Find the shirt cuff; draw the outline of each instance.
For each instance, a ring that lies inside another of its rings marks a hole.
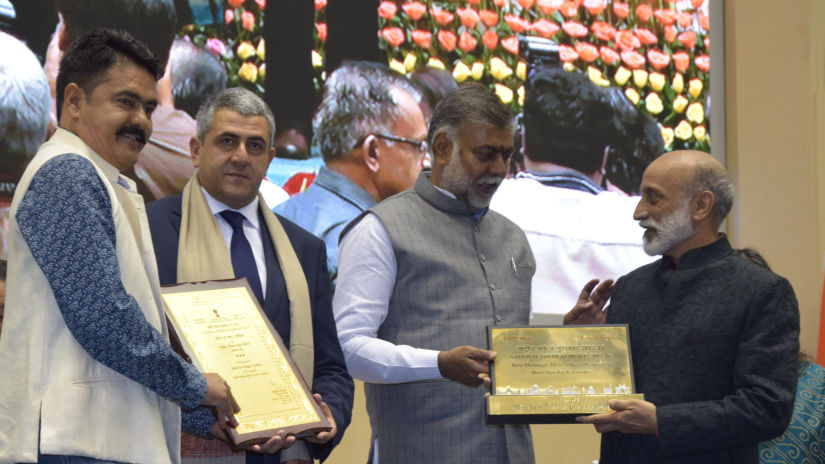
[[[180,399],[179,404],[182,409],[194,409],[201,405],[206,398],[207,390],[207,382],[204,376],[193,365],[184,362],[184,368],[188,370],[190,390],[192,393]]]
[[[420,372],[422,380],[443,378],[438,367],[438,356],[441,351],[424,349],[419,349],[419,353],[420,359],[423,363],[423,367]]]
[[[210,429],[216,421],[214,414],[210,408],[206,407],[202,407],[194,409],[181,409],[182,416],[181,417],[182,421],[181,426],[182,431],[203,438],[213,438],[210,433]]]

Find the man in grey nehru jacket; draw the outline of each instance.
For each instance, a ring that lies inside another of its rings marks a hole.
[[[351,375],[364,381],[372,432],[372,463],[533,463],[534,457],[529,427],[485,425],[483,382],[488,379],[488,364],[496,354],[478,347],[486,346],[486,327],[494,324],[528,324],[531,282],[536,266],[525,235],[517,225],[487,207],[507,171],[513,148],[513,115],[487,88],[468,83],[443,99],[435,109],[427,137],[433,161],[432,173],[422,172],[413,188],[389,198],[361,214],[342,232],[339,256],[339,275],[333,305],[339,338]]]

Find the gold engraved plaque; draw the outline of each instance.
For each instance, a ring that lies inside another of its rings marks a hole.
[[[331,430],[331,426],[315,401],[297,367],[289,356],[289,352],[263,312],[245,279],[179,284],[163,287],[162,292],[166,314],[183,351],[200,371],[206,373],[217,373],[228,383],[242,411],[235,415],[239,423],[237,428],[226,428],[231,439],[238,448],[264,442],[281,430],[298,435]]]
[[[583,326],[550,326],[488,327],[489,348],[498,354],[491,367],[492,393],[487,400],[487,422],[496,424],[509,423],[573,423],[576,416],[609,412],[608,402],[612,399],[643,399],[643,395],[634,393],[634,387],[627,325],[587,325]]]

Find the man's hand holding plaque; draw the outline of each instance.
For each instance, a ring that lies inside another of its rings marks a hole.
[[[229,386],[225,380],[217,374],[213,373],[205,373],[204,376],[207,382],[207,392],[202,404],[211,407],[215,409],[217,421],[215,425],[221,431],[226,428],[227,424],[232,427],[236,427],[238,423],[234,415],[240,411],[240,407],[232,394]]]
[[[324,415],[331,425],[331,430],[318,432],[313,435],[302,438],[308,442],[318,444],[323,444],[333,439],[337,434],[337,425],[329,407],[323,400],[321,395],[314,392],[313,397],[320,407]]]
[[[439,371],[443,377],[470,387],[475,387],[483,383],[490,386],[489,373],[489,365],[494,360],[496,355],[494,352],[470,346],[460,346],[448,350],[439,352],[438,357],[438,365]]]
[[[626,325],[589,325],[582,326],[497,326],[488,328],[490,346],[497,354],[491,373],[493,383],[491,396],[487,398],[487,422],[493,424],[522,423],[574,423],[582,415],[597,414],[596,420],[613,423],[618,416],[609,414],[608,403],[617,400],[639,400],[643,395],[633,394],[633,380]],[[600,312],[611,282],[606,282],[595,292],[591,292],[598,281],[591,281],[580,299],[583,315],[591,311]],[[633,404],[621,412],[621,419],[628,418],[628,424],[648,424],[647,415],[638,413],[647,411]],[[614,403],[624,409],[626,401]]]
[[[273,454],[290,447],[296,442],[297,438],[285,430],[278,430],[270,439],[263,443],[251,445],[248,449],[252,451],[267,454]],[[312,435],[302,437],[302,439],[310,443],[321,444],[325,443],[333,439],[337,433],[337,426],[328,405],[324,402],[320,394],[314,393],[313,397],[332,426],[331,430],[318,432]],[[231,440],[229,440],[222,427],[216,422],[210,433],[215,437],[232,444]],[[233,419],[234,423],[232,426],[237,425],[237,421]]]
[[[236,447],[267,453],[273,453],[293,445],[297,438],[305,437],[312,442],[323,442],[332,438],[336,429],[330,412],[319,396],[313,397],[305,381],[279,336],[263,313],[245,280],[229,280],[181,284],[163,287],[163,297],[168,317],[183,349],[201,371],[217,372],[221,374],[205,374],[211,380],[205,405],[215,407],[218,422],[210,433]],[[221,401],[222,395],[228,397],[229,401]],[[225,377],[234,390],[230,391]]]
[[[606,413],[576,417],[578,423],[594,424],[597,433],[618,432],[628,434],[658,434],[656,407],[652,402],[636,399],[627,400],[610,400],[609,405],[612,411]]]

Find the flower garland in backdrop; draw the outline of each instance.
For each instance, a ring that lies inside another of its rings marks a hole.
[[[187,25],[181,30],[182,35],[189,37],[194,44],[205,48],[220,57],[227,71],[227,87],[240,86],[251,90],[263,97],[266,72],[265,55],[265,45],[263,37],[264,11],[267,0],[224,0],[217,2],[223,9],[223,22],[218,24],[202,25]]]
[[[518,35],[538,36],[558,42],[560,59],[568,71],[584,72],[598,86],[619,86],[631,103],[651,115],[659,122],[666,149],[710,149],[706,110],[709,105],[709,20],[706,0],[481,0],[423,1],[414,0],[403,3],[384,1],[378,6],[380,46],[387,54],[390,67],[403,74],[425,65],[450,70],[457,81],[473,80],[489,86],[502,101],[518,112],[523,104],[526,64],[519,56]],[[323,10],[324,0],[315,0],[316,10]],[[319,23],[317,27],[319,37],[326,26]],[[322,46],[324,35],[317,43]]]
[[[516,112],[523,106],[526,64],[519,56],[517,34],[537,36],[558,42],[560,59],[568,71],[584,72],[596,85],[620,87],[630,102],[659,121],[666,149],[710,149],[707,115],[710,77],[708,0],[468,0],[434,1],[382,1],[378,8],[379,31],[378,46],[387,53],[389,66],[402,74],[426,66],[447,69],[460,82],[472,80],[486,85]],[[227,69],[229,86],[244,86],[264,96],[265,46],[262,36],[266,0],[222,0],[224,22],[216,25],[190,25],[183,28],[182,34],[221,57]],[[320,89],[325,78],[323,63],[327,32],[325,18],[326,0],[313,0],[315,7],[315,50],[311,51],[316,89]]]

